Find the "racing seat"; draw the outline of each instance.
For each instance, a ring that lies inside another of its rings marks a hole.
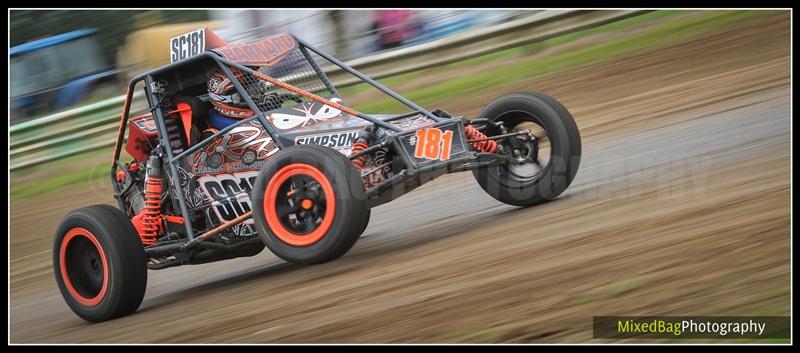
[[[173,100],[177,108],[188,146],[191,146],[200,141],[200,137],[203,126],[207,125],[208,108],[209,104],[194,96],[175,96]]]

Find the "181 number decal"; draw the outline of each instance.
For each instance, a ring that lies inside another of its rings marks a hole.
[[[449,160],[451,151],[453,132],[451,131],[443,131],[438,128],[424,128],[416,131],[416,140],[417,142],[414,155],[417,158],[422,158],[434,160]]]

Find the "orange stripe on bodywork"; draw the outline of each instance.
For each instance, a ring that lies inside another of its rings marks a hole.
[[[224,230],[242,222],[246,220],[252,216],[252,211],[248,211],[243,214],[228,222],[222,224],[218,226],[199,236],[198,238],[203,239],[203,240],[208,239]]]
[[[129,112],[130,104],[129,99],[131,95],[131,91],[130,87],[126,90],[125,99],[123,105],[122,114],[119,125],[117,138],[115,142],[114,155],[111,164],[114,169],[116,166],[116,162],[119,158],[119,154],[121,150],[120,144],[124,138],[125,125],[127,124],[127,116]]]

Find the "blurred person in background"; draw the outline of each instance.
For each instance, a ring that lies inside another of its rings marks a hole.
[[[408,39],[413,38],[416,31],[416,24],[414,20],[412,11],[408,10],[377,10],[375,14],[373,26],[378,35],[379,47],[382,50],[398,47],[404,44]]]

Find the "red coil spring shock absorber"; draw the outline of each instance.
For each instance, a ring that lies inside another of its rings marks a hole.
[[[496,141],[492,140],[486,140],[482,141],[470,142],[470,143],[477,151],[492,153],[496,151],[497,145]],[[474,127],[470,125],[465,125],[465,135],[468,140],[480,139],[487,138],[487,135],[486,135]]]
[[[353,155],[368,148],[368,142],[371,136],[371,129],[367,128],[367,129],[361,131],[355,141],[351,147],[351,155]],[[361,171],[363,168],[367,158],[366,154],[352,160],[352,164],[354,165],[357,170]]]
[[[146,182],[144,196],[144,207],[142,211],[140,234],[141,242],[146,245],[150,245],[155,244],[160,230],[161,212],[161,197],[163,186],[163,179],[155,176],[149,176]]]
[[[351,154],[355,154],[368,148],[367,144],[363,142],[358,141],[352,144],[351,150]],[[352,160],[352,164],[359,170],[363,169],[366,158],[366,154]]]
[[[134,226],[139,234],[142,244],[147,245],[155,244],[162,229],[161,198],[164,182],[162,178],[160,163],[160,159],[156,156],[152,156],[147,166],[146,173],[146,178],[143,195],[144,201],[144,206],[140,212],[131,219]]]

